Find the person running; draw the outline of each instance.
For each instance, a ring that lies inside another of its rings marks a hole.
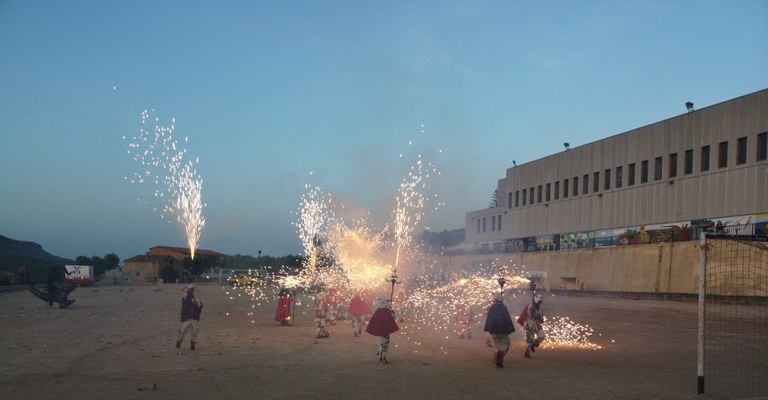
[[[476,319],[475,313],[472,305],[465,302],[456,303],[456,311],[455,320],[458,325],[459,333],[459,339],[465,339],[463,338],[472,339],[472,325]]]
[[[531,358],[531,353],[536,351],[539,346],[545,339],[545,333],[543,327],[544,318],[541,306],[543,302],[541,294],[533,292],[532,301],[526,305],[516,321],[523,326],[526,334],[526,348],[524,354],[525,358]]]
[[[290,325],[291,319],[291,310],[292,298],[290,290],[287,288],[281,288],[278,294],[278,302],[276,311],[275,316],[275,321],[280,322],[282,326]]]
[[[352,318],[350,318],[354,336],[357,337],[362,333],[363,320],[363,316],[371,314],[371,309],[369,304],[364,299],[360,291],[356,291],[350,301],[348,311]]]
[[[176,349],[180,347],[188,331],[191,337],[190,342],[190,350],[194,351],[196,346],[199,329],[199,321],[203,305],[201,301],[195,294],[195,285],[192,283],[183,289],[183,293],[181,305],[181,327],[178,334],[176,342]]]
[[[400,329],[395,320],[394,312],[391,308],[391,302],[386,299],[380,299],[376,310],[369,321],[366,332],[374,336],[380,337],[380,344],[377,353],[378,360],[383,364],[389,364],[386,358],[386,354],[388,350],[390,341],[390,334],[395,332]]]
[[[329,309],[326,300],[326,293],[322,291],[316,294],[314,305],[316,332],[316,338],[329,338],[329,333],[326,328],[326,320],[328,313]]]
[[[484,331],[489,333],[496,348],[494,356],[494,362],[497,368],[503,368],[503,360],[510,347],[510,342],[509,335],[515,331],[514,325],[507,308],[504,303],[503,292],[495,294],[493,303],[488,310],[485,324]]]

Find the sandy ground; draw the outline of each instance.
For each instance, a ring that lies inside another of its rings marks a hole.
[[[590,341],[604,348],[597,350],[568,346],[541,347],[530,360],[523,357],[524,338],[520,331],[512,335],[513,344],[503,369],[493,367],[491,350],[484,345],[484,336],[477,327],[471,340],[451,338],[436,341],[394,333],[387,366],[376,361],[378,338],[365,334],[355,338],[346,322],[329,327],[331,338],[315,340],[314,323],[308,315],[299,314],[295,326],[281,326],[273,320],[275,302],[269,301],[253,309],[251,300],[219,284],[202,284],[197,293],[205,303],[198,347],[192,352],[185,346],[179,351],[174,345],[178,322],[181,285],[134,286],[106,286],[77,289],[71,296],[77,302],[67,309],[51,308],[27,291],[0,293],[0,399],[369,399],[490,399],[494,398],[541,399],[702,399],[709,397],[696,395],[696,304],[687,303],[621,299],[586,298],[545,295],[545,314],[564,316],[595,329]],[[518,305],[509,304],[514,315]]]

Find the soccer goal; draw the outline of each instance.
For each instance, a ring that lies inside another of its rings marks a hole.
[[[698,307],[698,393],[733,398],[768,398],[768,238],[764,236],[748,236],[713,234],[702,234],[700,238],[699,298]]]

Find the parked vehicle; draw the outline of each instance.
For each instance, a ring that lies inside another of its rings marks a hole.
[[[255,276],[246,274],[242,274],[238,275],[234,275],[228,278],[228,282],[229,282],[231,286],[235,287],[236,286],[254,286],[259,285],[263,282],[261,279]]]

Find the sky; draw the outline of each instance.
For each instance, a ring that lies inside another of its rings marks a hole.
[[[68,1],[0,0],[0,236],[39,243],[49,253],[68,258],[116,253],[122,260],[147,252],[151,246],[187,246],[182,225],[162,215],[153,187],[126,179],[144,168],[128,154],[130,141],[142,131],[141,113],[149,111],[180,140],[202,181],[203,227],[198,247],[228,254],[273,255],[304,254],[295,223],[307,185],[321,187],[354,214],[367,214],[376,226],[390,225],[399,186],[418,157],[440,170],[431,177],[421,230],[441,231],[464,228],[465,213],[488,207],[499,180],[515,160],[520,165],[563,150],[564,141],[575,147],[685,113],[688,100],[698,109],[768,88],[768,3],[764,1],[386,1]]]

